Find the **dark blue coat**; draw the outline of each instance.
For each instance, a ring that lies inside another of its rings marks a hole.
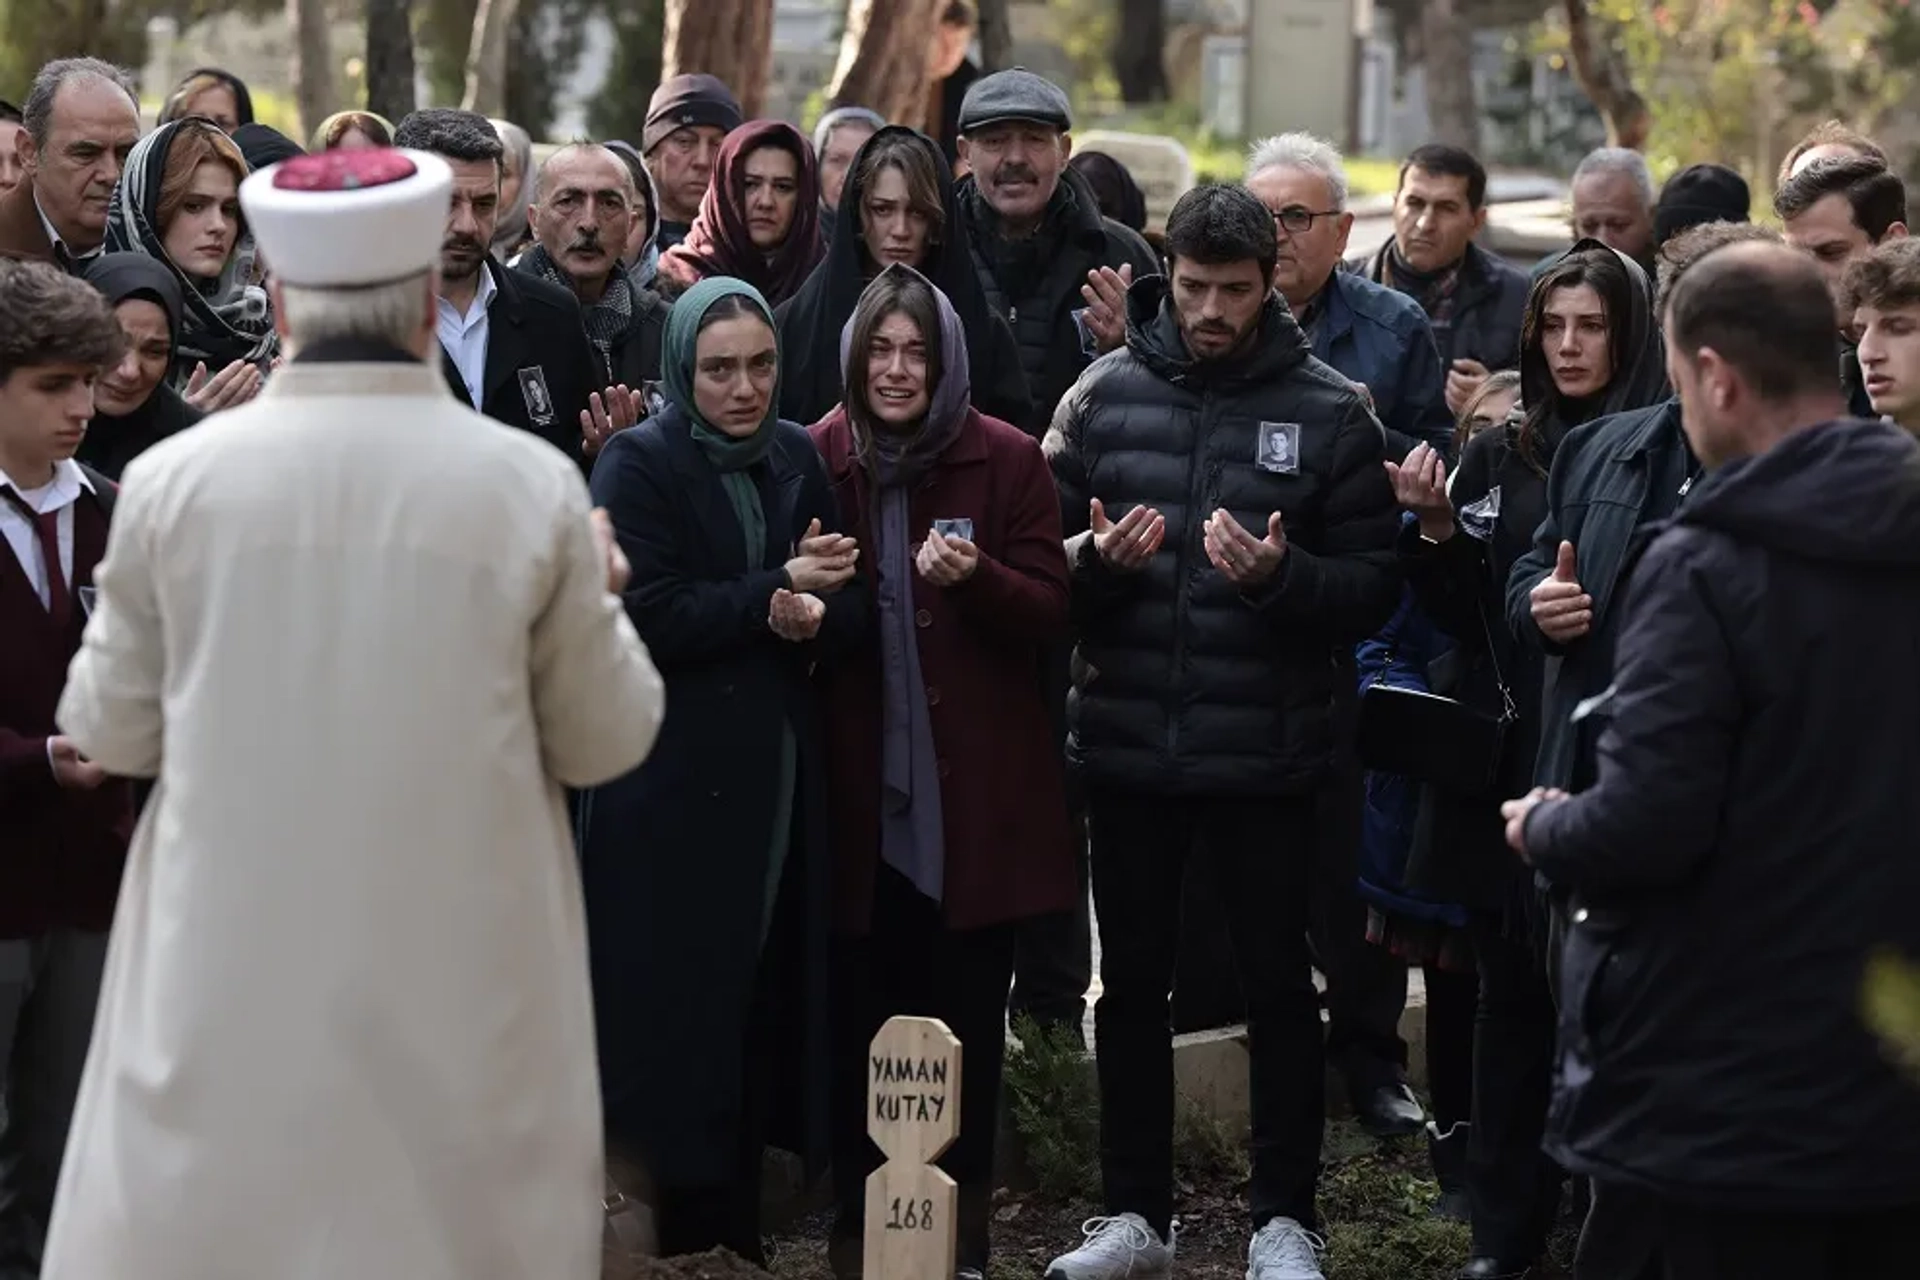
[[[1444,399],[1444,379],[1439,355],[1426,315],[1411,298],[1353,273],[1335,271],[1316,302],[1320,311],[1311,336],[1312,354],[1349,379],[1367,387],[1382,425],[1401,440],[1388,439],[1388,453],[1394,458],[1404,457],[1414,443],[1424,441],[1446,454],[1454,425]]]
[[[820,650],[855,644],[865,625],[865,597],[857,580],[829,597],[821,637],[807,646],[779,639],[767,627],[770,597],[787,582],[783,566],[813,518],[829,531],[842,529],[823,462],[805,429],[783,422],[768,456],[752,470],[767,518],[766,545],[748,550],[718,472],[693,440],[685,414],[673,407],[610,439],[592,472],[592,497],[607,509],[632,570],[625,607],[665,682],[667,709],[655,749],[639,769],[580,797],[582,859],[603,1093],[609,1136],[627,1145],[661,1186],[714,1185],[733,1176],[747,1067],[782,1085],[781,1119],[803,1123],[779,1138],[793,1150],[819,1150],[824,1099],[825,952],[830,886],[819,720],[808,669]],[[762,943],[784,726],[793,729],[799,763],[791,835],[772,933]],[[747,1029],[757,995],[783,1022],[768,1062],[746,1062]],[[779,979],[777,995],[757,990],[764,973]]]

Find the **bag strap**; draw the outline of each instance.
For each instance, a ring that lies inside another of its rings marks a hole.
[[[1510,687],[1501,668],[1486,607],[1485,592],[1476,592],[1476,608],[1482,627],[1487,646],[1488,659],[1493,668],[1497,686],[1502,700],[1502,722],[1510,722],[1518,718],[1518,708]]]

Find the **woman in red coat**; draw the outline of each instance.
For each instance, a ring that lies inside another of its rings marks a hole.
[[[965,335],[949,301],[916,271],[893,265],[867,286],[842,338],[845,402],[811,430],[874,587],[875,620],[867,645],[820,667],[835,864],[835,1038],[833,1146],[840,1248],[858,1247],[865,1178],[880,1158],[865,1136],[866,1049],[884,1019],[901,1014],[940,1016],[963,1042],[961,1137],[940,1163],[960,1185],[959,1257],[962,1271],[985,1271],[995,1128],[1016,921],[1069,908],[1076,890],[1062,763],[1041,685],[1043,652],[1067,630],[1069,591],[1056,491],[1037,443],[1021,431],[971,408]]]

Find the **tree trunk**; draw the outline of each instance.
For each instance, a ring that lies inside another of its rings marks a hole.
[[[1646,102],[1632,84],[1627,67],[1612,43],[1603,20],[1591,14],[1585,0],[1563,0],[1568,24],[1571,65],[1578,83],[1605,120],[1609,145],[1643,150],[1651,129],[1651,114]]]
[[[335,83],[328,19],[324,0],[287,0],[287,14],[294,36],[290,78],[301,123],[301,140],[305,139],[336,108]]]
[[[1013,36],[1007,0],[977,0],[977,18],[978,37],[981,53],[981,72],[986,74],[1013,66]]]
[[[1122,0],[1120,18],[1114,37],[1112,60],[1123,103],[1135,105],[1164,101],[1168,96],[1168,85],[1164,62],[1165,30],[1164,0]]]
[[[506,111],[506,70],[518,0],[479,0],[469,47],[465,89],[461,108],[491,117],[503,117]]]
[[[1427,0],[1421,15],[1422,44],[1431,134],[1438,141],[1478,152],[1479,146],[1479,120],[1472,70],[1472,43],[1470,30],[1460,11],[1461,0]]]
[[[366,0],[366,81],[367,109],[396,123],[415,109],[415,59],[408,0]]]
[[[938,101],[938,94],[929,94],[928,61],[941,0],[851,0],[837,66],[827,94],[830,106],[859,105],[868,107],[893,122],[932,133],[938,122],[929,119],[931,101]]]
[[[757,118],[763,107],[771,71],[773,0],[667,0],[662,75],[663,80],[680,74],[704,72],[718,77],[732,89],[747,119]]]

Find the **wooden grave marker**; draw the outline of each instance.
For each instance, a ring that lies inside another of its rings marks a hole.
[[[962,1045],[939,1019],[900,1016],[889,1019],[871,1043],[868,1061],[868,1131],[887,1161],[867,1179],[863,1265],[863,1280],[944,1280],[955,1273],[957,1240],[957,1183],[932,1163],[950,1147],[959,1135]]]

